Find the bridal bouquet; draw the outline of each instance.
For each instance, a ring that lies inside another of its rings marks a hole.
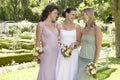
[[[93,78],[96,78],[96,65],[92,62],[90,63],[88,63],[86,67],[86,71],[88,74],[93,76]]]
[[[63,44],[63,47],[61,48],[61,52],[64,57],[70,57],[71,55],[71,51],[68,47],[68,46]]]

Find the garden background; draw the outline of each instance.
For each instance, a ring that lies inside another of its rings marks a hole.
[[[33,55],[35,43],[35,33],[36,25],[39,21],[40,15],[45,6],[51,3],[52,3],[56,4],[59,8],[59,15],[56,22],[60,23],[64,21],[64,19],[61,15],[62,11],[68,7],[74,7],[77,9],[75,23],[77,23],[82,27],[80,28],[84,28],[84,24],[82,20],[81,21],[81,17],[80,13],[82,9],[89,7],[93,8],[95,11],[96,20],[96,24],[101,28],[103,34],[102,47],[106,49],[105,51],[109,50],[108,63],[108,67],[100,70],[97,73],[97,79],[100,80],[120,80],[120,30],[120,0],[0,0],[0,80],[36,80],[39,69],[39,65],[34,59]],[[101,66],[104,62],[104,60],[103,59],[98,66]]]

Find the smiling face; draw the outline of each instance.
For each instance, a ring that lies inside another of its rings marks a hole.
[[[81,12],[81,16],[84,22],[87,23],[93,23],[95,19],[94,12],[95,11],[91,8],[87,8],[85,9]]]
[[[66,19],[72,22],[74,21],[72,20],[74,20],[76,15],[76,11],[72,10],[72,11],[69,12],[71,13],[67,13],[66,11]]]
[[[55,9],[53,11],[49,13],[49,15],[52,21],[55,22],[58,15],[58,11],[59,10]]]
[[[89,15],[88,17],[87,13],[83,12],[81,13],[81,17],[85,23],[88,23],[89,19]]]

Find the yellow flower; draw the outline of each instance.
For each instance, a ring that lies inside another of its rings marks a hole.
[[[66,56],[69,56],[69,52],[65,52]]]
[[[94,67],[90,65],[89,68],[92,69]]]

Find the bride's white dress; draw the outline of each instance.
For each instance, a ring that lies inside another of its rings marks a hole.
[[[78,65],[78,59],[79,53],[80,53],[78,49],[77,48],[72,51],[72,55],[69,57],[65,58],[61,53],[61,51],[59,52],[58,57],[56,69],[56,80],[76,80],[77,76],[78,69],[77,71]],[[60,31],[61,43],[66,45],[69,46],[70,46],[71,43],[76,42],[76,29],[71,30],[69,31],[61,29]]]

